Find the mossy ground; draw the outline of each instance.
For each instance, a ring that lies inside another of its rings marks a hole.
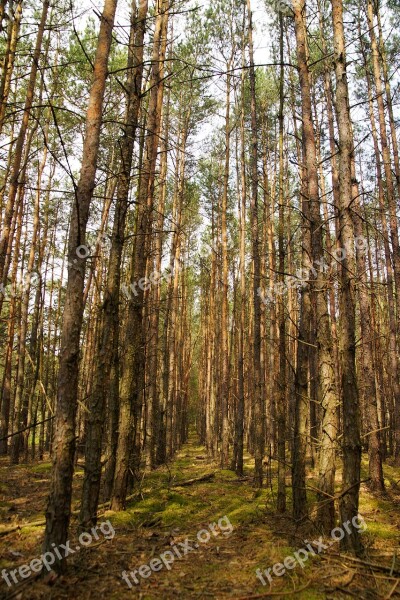
[[[318,600],[324,598],[391,598],[400,597],[394,586],[398,580],[389,573],[372,572],[368,567],[355,564],[339,555],[339,546],[335,543],[325,554],[308,559],[303,569],[298,565],[280,577],[274,577],[272,585],[263,586],[254,573],[257,568],[266,569],[305,546],[305,540],[319,539],[312,517],[300,527],[295,525],[289,514],[279,515],[275,512],[276,474],[273,469],[272,485],[256,491],[251,485],[252,461],[246,456],[245,477],[240,479],[230,470],[221,470],[206,458],[205,450],[192,439],[176,456],[171,464],[145,474],[135,491],[136,495],[124,512],[105,511],[99,518],[99,522],[109,519],[115,531],[114,539],[106,540],[101,536],[91,547],[81,550],[70,557],[68,571],[64,576],[54,580],[51,576],[44,581],[28,580],[10,589],[1,581],[0,596],[6,598],[31,599],[98,598],[114,600],[133,598],[147,599],[244,598],[273,597]],[[9,570],[29,562],[40,555],[44,526],[29,526],[43,517],[50,472],[50,462],[10,467],[4,460],[0,465],[0,513],[2,528],[25,524],[21,529],[0,538],[0,568]],[[400,562],[393,564],[393,555],[399,551],[400,521],[399,490],[396,483],[400,478],[400,469],[389,466],[384,470],[389,492],[381,497],[371,494],[366,486],[362,485],[360,510],[369,526],[363,537],[367,553],[366,560],[400,568]],[[227,516],[234,529],[230,535],[211,536],[210,540],[173,563],[171,569],[162,568],[130,589],[121,576],[122,571],[132,572],[161,554],[189,538],[194,545],[199,531],[218,521],[222,516]],[[78,468],[74,482],[74,507],[78,506],[83,473]],[[178,483],[210,473],[216,473],[212,480],[181,487]],[[74,516],[71,526],[71,546],[76,548],[77,524]],[[288,506],[290,506],[290,490],[288,486]],[[310,477],[310,487],[316,482]],[[338,472],[338,490],[341,484]],[[313,500],[312,490],[308,499]]]

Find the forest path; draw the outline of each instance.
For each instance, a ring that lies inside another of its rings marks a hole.
[[[355,595],[359,598],[399,598],[394,585],[400,581],[395,574],[373,572],[338,556],[338,543],[331,547],[329,551],[306,561],[303,569],[299,564],[279,577],[273,576],[272,585],[263,586],[256,576],[256,568],[267,569],[305,546],[305,539],[314,540],[320,537],[310,520],[300,529],[295,527],[289,515],[277,515],[274,510],[274,489],[254,490],[251,480],[252,460],[246,456],[245,477],[241,479],[229,470],[222,470],[206,457],[205,451],[192,435],[189,441],[177,454],[171,464],[145,474],[125,512],[115,513],[108,510],[99,516],[99,525],[109,519],[116,534],[107,540],[100,530],[89,548],[82,547],[69,558],[69,569],[66,575],[53,581],[51,573],[44,582],[29,579],[9,588],[1,581],[0,598],[34,599],[99,598],[115,600],[131,598],[146,599],[246,599],[262,597],[313,599],[327,598],[338,599]],[[43,514],[50,471],[50,463],[12,467],[1,461],[0,466],[1,496],[0,515],[9,525],[37,521]],[[395,498],[377,499],[364,489],[364,514],[369,528],[364,535],[369,547],[368,559],[390,566],[394,550],[399,547],[400,509],[392,504]],[[8,571],[41,556],[42,526],[28,526],[0,538],[0,568]],[[72,519],[70,535],[71,547],[77,548],[78,537],[76,517]],[[76,507],[78,502],[83,473],[79,468],[74,476]],[[213,472],[214,478],[179,486],[189,480],[202,477]],[[387,477],[396,476],[392,469]]]

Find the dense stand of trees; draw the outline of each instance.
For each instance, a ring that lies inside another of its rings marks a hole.
[[[1,34],[0,111],[0,311],[1,360],[0,451],[14,463],[52,457],[53,469],[46,515],[45,548],[64,543],[68,536],[74,466],[79,457],[85,464],[79,520],[82,531],[96,523],[99,501],[110,501],[112,510],[122,510],[142,471],[168,462],[186,440],[192,423],[207,451],[221,466],[243,474],[245,451],[254,457],[254,485],[260,487],[271,477],[270,463],[277,464],[277,510],[301,519],[315,511],[315,518],[325,532],[358,514],[362,451],[368,456],[370,487],[384,492],[383,462],[400,461],[400,292],[398,103],[399,7],[373,0],[303,0],[256,7],[268,17],[269,46],[261,61],[260,30],[250,0],[216,0],[209,7],[186,0],[106,0],[98,12],[64,0],[36,2],[0,1]],[[342,543],[360,555],[362,547],[356,528]],[[339,468],[342,472],[341,493],[334,481]],[[307,489],[317,494],[312,504]]]

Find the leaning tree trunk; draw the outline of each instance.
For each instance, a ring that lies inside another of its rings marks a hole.
[[[68,278],[62,327],[58,382],[53,449],[53,466],[49,498],[46,513],[46,526],[44,546],[46,551],[53,551],[53,545],[65,544],[67,539],[71,508],[72,481],[75,450],[79,362],[80,338],[84,311],[83,298],[85,271],[85,261],[76,249],[85,244],[90,205],[93,195],[99,147],[102,113],[107,73],[108,58],[110,52],[117,0],[105,0],[101,22],[86,120],[86,129],[83,150],[81,171],[72,212],[68,245]],[[64,561],[59,561],[52,567],[59,571],[63,569]]]

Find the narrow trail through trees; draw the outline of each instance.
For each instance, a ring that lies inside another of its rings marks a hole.
[[[400,3],[396,0],[33,0],[0,0],[0,582],[7,598],[177,598],[346,597],[390,599],[400,595],[400,514],[400,160],[399,156],[400,74]],[[326,540],[327,547],[315,553],[314,539]]]
[[[320,535],[314,526],[312,518],[297,526],[289,515],[280,515],[275,512],[277,471],[274,465],[271,470],[273,486],[259,490],[253,487],[254,460],[245,454],[243,478],[231,471],[219,468],[219,464],[210,460],[192,432],[188,441],[169,464],[144,474],[123,513],[100,509],[98,523],[110,520],[115,533],[112,539],[99,538],[69,557],[70,570],[67,576],[58,577],[49,589],[54,574],[50,573],[44,580],[27,579],[9,589],[1,581],[0,598],[28,598],[33,600],[50,597],[87,599],[95,596],[109,599],[236,598],[280,597],[313,598],[345,598],[356,593],[359,598],[386,598],[398,578],[397,565],[390,574],[400,526],[400,508],[394,508],[395,501],[399,507],[400,491],[395,482],[400,478],[399,471],[388,466],[385,470],[386,484],[392,489],[385,497],[370,493],[362,486],[360,512],[368,522],[368,529],[362,536],[367,549],[367,562],[381,566],[373,569],[339,554],[339,544],[335,543],[325,552],[306,561],[303,570],[299,565],[280,577],[273,576],[271,586],[264,586],[256,576],[257,567],[262,572],[304,547],[306,540],[318,540]],[[0,552],[13,569],[40,556],[44,524],[36,526],[43,514],[51,464],[44,461],[35,465],[9,466],[3,459],[0,464],[0,481],[8,481],[7,485],[1,483],[1,505]],[[83,478],[83,469],[79,463],[74,482],[70,547],[76,549],[78,537],[79,493]],[[169,569],[164,567],[145,578],[139,576],[138,569],[175,547],[181,551],[181,558],[175,557]],[[206,532],[223,517],[224,530],[217,535],[211,534],[208,543]],[[121,576],[124,571],[135,574],[138,584],[130,577],[131,589]],[[307,481],[311,489],[317,480],[317,472]],[[4,536],[5,531],[17,526],[22,527]],[[339,479],[336,488],[340,491]]]

